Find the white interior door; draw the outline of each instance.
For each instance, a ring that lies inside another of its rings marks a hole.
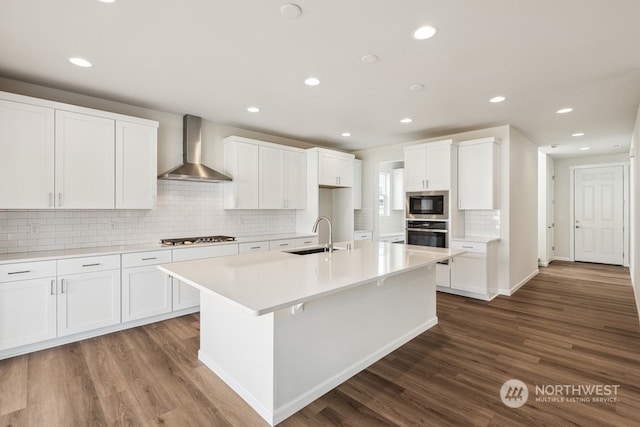
[[[580,169],[576,169],[574,173],[575,251],[575,260],[580,261],[622,265],[624,240],[623,235],[623,166],[609,166]]]
[[[554,164],[548,161],[546,165],[546,256],[547,262],[553,261],[555,257],[555,241],[554,206],[555,201],[554,188]]]

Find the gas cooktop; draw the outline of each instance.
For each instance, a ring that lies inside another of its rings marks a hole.
[[[161,244],[169,246],[189,245],[193,244],[208,243],[222,242],[231,241],[235,241],[235,237],[220,235],[213,236],[207,236],[195,237],[183,238],[165,239],[161,239]]]

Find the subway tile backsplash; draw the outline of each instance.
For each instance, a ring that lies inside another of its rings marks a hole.
[[[281,233],[294,233],[296,228],[295,211],[283,210],[223,210],[223,184],[158,180],[158,207],[153,210],[85,210],[81,211],[53,210],[38,211],[34,210],[0,210],[0,254],[132,244],[152,243],[164,238],[222,234],[236,236]]]
[[[471,236],[483,236],[500,237],[500,210],[465,210],[465,234]]]

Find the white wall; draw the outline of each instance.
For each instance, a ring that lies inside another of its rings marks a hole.
[[[633,134],[630,153],[631,153],[630,170],[630,217],[632,220],[630,222],[630,266],[631,278],[635,293],[636,300],[636,304],[640,317],[640,226],[639,222],[640,214],[640,184],[638,180],[640,176],[640,157],[638,152],[640,141],[640,109],[639,107]]]
[[[555,184],[554,188],[555,196],[555,211],[554,215],[555,229],[555,258],[558,259],[570,260],[570,227],[572,226],[570,217],[571,199],[571,193],[570,168],[573,166],[628,162],[629,158],[629,154],[613,154],[615,155],[595,156],[589,156],[576,158],[562,159],[555,159]]]
[[[378,216],[379,233],[380,235],[392,233],[404,233],[404,225],[405,219],[404,210],[395,210],[390,206],[390,216]],[[393,170],[397,168],[402,168],[405,164],[402,162],[386,162],[383,164],[379,165],[379,172],[385,172],[389,173],[390,179],[390,198],[389,203],[391,203],[393,198],[393,191],[394,187],[393,180]]]
[[[510,128],[510,136],[509,145],[510,149],[509,192],[509,230],[508,234],[510,239],[509,256],[510,273],[509,278],[510,291],[523,284],[538,272],[538,252],[537,239],[538,211],[537,207],[538,199],[538,147],[514,128]]]

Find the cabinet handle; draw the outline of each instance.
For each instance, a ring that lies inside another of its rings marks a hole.
[[[261,249],[261,247],[259,246],[255,246],[250,248],[252,250]]]
[[[54,279],[52,279],[51,282],[51,289],[50,293],[52,296],[56,294],[55,288],[55,284],[56,280]]]
[[[302,243],[306,244],[310,244],[313,242],[311,241],[306,241]]]
[[[462,248],[468,249],[472,249],[475,247],[471,246],[462,246]]]
[[[429,186],[429,181],[427,178],[426,183],[426,187],[428,190]]]
[[[157,257],[149,257],[147,258],[143,258],[140,260],[145,261],[157,259]]]
[[[10,275],[19,274],[23,274],[31,272],[31,270],[25,270],[21,271],[9,272],[6,274]]]
[[[290,244],[286,243],[282,243],[278,246],[284,247],[282,246],[287,246]]]
[[[58,193],[58,207],[61,207],[62,205],[62,193]]]
[[[83,264],[82,267],[91,267],[98,266],[102,263],[93,263],[89,264]]]
[[[422,180],[422,188],[425,189],[426,188],[425,184],[425,180]]]
[[[61,289],[60,293],[63,294],[65,293],[65,287],[66,279],[61,279]]]

